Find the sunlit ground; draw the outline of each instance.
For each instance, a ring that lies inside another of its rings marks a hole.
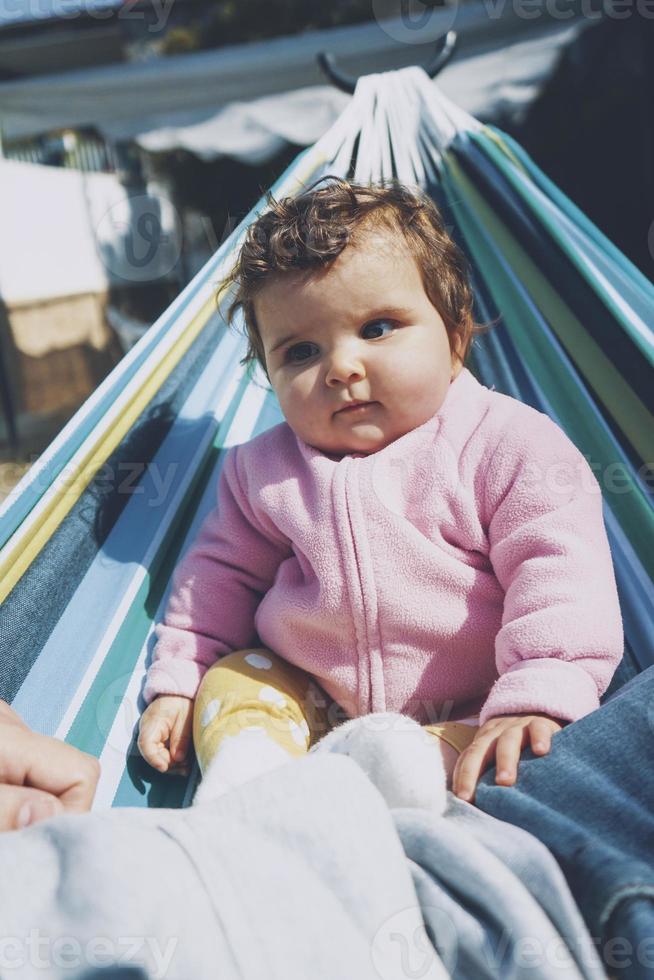
[[[8,461],[0,463],[0,504],[4,501],[13,488],[27,471],[32,463],[22,460],[16,461]]]

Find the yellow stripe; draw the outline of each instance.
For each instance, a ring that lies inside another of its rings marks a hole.
[[[212,294],[146,381],[135,393],[115,421],[113,425],[87,453],[80,462],[76,472],[67,477],[39,516],[32,530],[28,542],[18,541],[14,547],[9,549],[0,566],[0,602],[4,601],[70,511],[92,479],[133,425],[146,406],[178,363],[209,320],[211,313],[216,310],[217,296]]]
[[[448,164],[478,214],[492,233],[494,240],[501,244],[503,255],[508,255],[514,268],[518,268],[515,255],[520,254],[520,279],[541,312],[545,315],[552,330],[595,395],[595,400],[602,403],[643,460],[651,459],[654,454],[654,417],[604,351],[535,263],[519,245],[510,230],[482,197],[455,160],[449,160]]]
[[[508,145],[500,138],[498,134],[486,127],[483,127],[484,134],[488,139],[493,141],[499,148],[523,174],[530,176],[528,171],[523,164]]]

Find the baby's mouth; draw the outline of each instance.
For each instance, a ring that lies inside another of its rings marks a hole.
[[[367,410],[377,405],[378,403],[374,401],[370,401],[366,402],[361,402],[354,405],[344,407],[338,410],[335,414],[350,414],[355,415],[360,413],[363,414]]]

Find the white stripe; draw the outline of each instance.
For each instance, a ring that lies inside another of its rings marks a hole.
[[[102,643],[98,647],[55,733],[56,737],[63,738],[67,735],[72,723],[96,676],[142,585],[151,564],[171,523],[174,518],[192,479],[206,452],[208,446],[214,437],[214,433],[208,426],[205,434],[195,453],[192,461],[169,502],[158,528],[157,533],[151,542],[143,559],[143,564],[138,566],[104,634]],[[235,394],[240,378],[236,372],[226,387],[222,390],[220,398],[212,413],[215,419],[223,418]],[[134,496],[127,507],[133,503],[138,507],[139,500]]]
[[[139,716],[138,700],[145,674],[145,662],[150,638],[154,630],[154,626],[161,618],[165,609],[170,589],[170,584],[162,598],[147,637],[140,651],[128,686],[100,756],[101,776],[93,808],[111,805],[123,776],[127,754]],[[249,439],[255,427],[267,393],[251,384],[246,390],[229,431],[225,444],[239,444]],[[193,525],[189,530],[183,545],[183,550],[196,534]],[[91,683],[104,658],[104,654],[93,659],[95,668]],[[128,609],[124,609],[114,625],[119,629]],[[76,703],[80,704],[82,699],[76,696]],[[139,577],[139,586],[143,577],[142,573]],[[91,686],[85,680],[86,689]],[[187,790],[192,793],[192,786]]]

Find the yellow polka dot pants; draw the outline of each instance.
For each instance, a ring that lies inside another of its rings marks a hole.
[[[223,657],[206,672],[197,694],[194,711],[193,737],[200,770],[203,774],[222,741],[247,729],[262,729],[291,755],[301,756],[330,729],[327,711],[331,700],[306,672],[287,662],[265,647],[236,651]]]
[[[344,712],[305,671],[289,663],[266,647],[238,650],[221,658],[205,674],[195,700],[193,726],[194,744],[200,770],[203,775],[223,740],[248,729],[262,730],[292,756],[302,756],[338,722],[348,720]],[[477,729],[473,726],[455,722],[445,722],[438,725],[424,726],[428,732],[452,745],[458,753],[471,742]]]

